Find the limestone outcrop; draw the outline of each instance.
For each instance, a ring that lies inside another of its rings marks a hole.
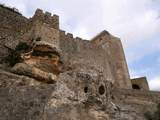
[[[20,120],[24,119],[29,120],[71,120],[69,119],[78,120],[139,120],[146,120],[144,117],[144,113],[147,111],[153,111],[156,109],[156,105],[160,99],[160,93],[156,92],[147,92],[136,90],[112,89],[112,85],[108,82],[102,84],[94,75],[90,76],[90,81],[81,81],[81,78],[85,78],[86,75],[77,72],[76,70],[60,74],[60,76],[56,83],[52,84],[49,84],[38,81],[29,77],[16,75],[6,71],[0,70],[0,120]],[[102,89],[98,88],[102,85],[104,85],[104,94]]]

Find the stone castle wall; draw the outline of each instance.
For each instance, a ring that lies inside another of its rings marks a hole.
[[[16,35],[14,34],[18,33],[20,34],[23,29],[26,25],[26,24],[28,21],[28,19],[20,14],[19,14],[15,12],[4,8],[0,6],[0,27],[1,25],[0,29],[1,31],[0,33],[2,34],[6,31],[5,35],[6,34],[11,35]]]
[[[105,78],[108,81],[114,82],[113,76],[111,72],[109,63],[107,58],[108,58],[107,54],[104,53],[106,52],[102,49],[97,47],[97,48],[93,46],[93,45],[90,41],[81,39],[82,38],[73,38],[73,35],[69,33],[65,34],[64,30],[63,32],[62,30],[60,33],[60,47],[62,51],[63,57],[63,59],[66,63],[76,67],[88,66],[88,68],[96,68],[96,70],[100,72]]]
[[[131,88],[131,81],[129,80],[130,78],[128,70],[127,64],[124,53],[123,48],[121,42],[119,38],[113,36],[106,31],[104,31],[91,40],[92,43],[96,46],[100,46],[105,50],[105,54],[108,54],[108,56],[107,58],[109,62],[111,68],[115,81],[115,85],[120,87],[123,88]]]
[[[51,28],[49,25],[44,23],[44,24],[41,25],[37,24],[33,29],[32,39],[37,40],[35,39],[40,38],[40,41],[36,41],[36,44],[39,45],[48,45],[53,47],[54,48],[60,49],[59,48],[59,30],[55,29],[56,28]]]
[[[134,89],[143,90],[147,90],[148,91],[149,90],[149,86],[147,80],[147,78],[145,77],[141,77],[139,78],[131,79],[132,85],[133,90]]]
[[[9,52],[7,48],[3,46],[7,46],[7,44],[15,43],[14,42],[14,41],[17,37],[18,36],[20,35],[23,29],[26,25],[28,23],[28,19],[23,16],[22,15],[10,10],[5,8],[1,6],[0,7],[0,63],[2,59],[3,58],[8,55],[8,51]]]
[[[90,67],[94,67],[100,72],[102,72],[106,79],[107,80],[111,81],[116,84],[115,85],[120,87],[123,88],[132,88],[126,61],[125,58],[124,53],[121,42],[120,42],[119,38],[117,38],[111,35],[107,32],[105,31],[101,33],[91,40],[92,41],[83,40],[80,38],[73,38],[73,36],[70,32],[66,34],[63,30],[59,30],[59,17],[56,15],[51,16],[51,13],[45,12],[45,14],[42,10],[38,9],[37,9],[34,16],[32,18],[28,19],[16,13],[9,11],[8,11],[13,22],[9,23],[9,22],[4,26],[11,26],[11,28],[7,28],[6,30],[13,31],[15,31],[12,29],[16,28],[17,29],[15,33],[12,34],[15,35],[21,31],[20,35],[16,35],[18,36],[17,41],[12,41],[13,39],[7,40],[9,39],[4,38],[5,40],[4,44],[1,46],[6,45],[9,47],[14,48],[18,42],[22,40],[26,42],[31,43],[33,39],[40,37],[42,38],[42,41],[47,42],[51,44],[54,44],[59,50],[60,48],[63,55],[62,57],[64,61],[68,64],[76,65],[77,64],[85,65]],[[0,48],[3,49],[0,54],[2,58],[7,55],[8,51],[6,48],[2,47]],[[4,17],[3,13],[0,14],[2,21],[5,21],[6,17]],[[16,23],[22,26],[17,28],[11,24],[16,25],[14,22],[18,22]],[[14,19],[14,15],[18,15],[16,16],[20,19]],[[3,29],[2,34],[5,30]],[[2,9],[6,11],[3,7]],[[11,32],[6,32],[7,34]]]
[[[47,12],[45,13],[43,13],[43,11],[38,9],[33,17],[29,19],[16,12],[6,8],[0,6],[0,43],[1,41],[0,48],[0,62],[7,56],[10,51],[9,49],[14,49],[17,44],[21,41],[24,42],[31,43],[34,38],[35,40],[38,35],[39,37],[39,33],[43,35],[40,36],[45,39],[44,36],[48,36],[46,38],[49,36],[53,42],[50,43],[56,42],[57,45],[58,43],[58,39],[54,37],[58,36],[59,38],[59,17],[56,15],[51,16],[51,14]],[[37,27],[35,26],[39,25],[40,29],[36,29]],[[53,36],[52,34],[53,32]],[[40,27],[41,26],[43,27]]]
[[[38,22],[36,21],[43,23],[41,24],[45,23],[47,24],[52,28],[59,29],[59,16],[55,15],[52,16],[51,13],[47,12],[44,13],[42,10],[38,9],[37,9],[34,16],[31,18],[31,21]]]
[[[64,58],[65,59],[71,63],[77,62],[78,63],[94,66],[102,72],[106,78],[106,80],[113,81],[111,82],[115,83],[115,86],[118,86],[122,88],[127,88],[131,89],[132,88],[130,78],[124,53],[121,42],[120,42],[119,38],[114,37],[108,33],[108,35],[106,34],[96,37],[90,41],[84,40],[81,38],[73,38],[73,35],[70,33],[65,33],[65,31],[60,31],[60,48],[61,48],[63,52]]]

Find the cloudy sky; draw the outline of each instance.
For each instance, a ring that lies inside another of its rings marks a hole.
[[[48,11],[54,14],[58,14],[60,17],[60,27],[65,30],[74,34],[74,36],[78,36],[89,40],[94,36],[101,31],[105,29],[115,36],[120,37],[123,43],[124,49],[125,51],[131,77],[147,76],[151,90],[160,90],[160,0],[0,0],[0,2],[10,6],[18,8],[21,13],[27,17],[31,17],[36,9],[36,8],[40,8],[44,10],[44,11]]]

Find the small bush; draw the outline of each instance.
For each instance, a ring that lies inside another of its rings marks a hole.
[[[20,56],[17,52],[13,51],[11,52],[10,53],[5,59],[6,62],[9,63],[10,66],[14,66],[15,64],[20,62]]]
[[[5,62],[9,63],[10,66],[13,66],[17,63],[21,62],[21,56],[20,58],[21,53],[22,53],[26,52],[29,48],[29,47],[26,43],[22,42],[21,42],[16,46],[15,50],[11,51],[9,55],[5,58]]]
[[[16,46],[15,51],[22,51],[20,52],[26,51],[30,48],[29,47],[26,43],[22,42],[21,42]]]

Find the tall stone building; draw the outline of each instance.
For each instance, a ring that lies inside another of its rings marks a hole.
[[[90,120],[145,120],[144,113],[148,111],[154,111],[158,102],[160,99],[160,94],[157,92],[153,92],[149,91],[149,87],[145,77],[133,79],[131,81],[121,41],[120,39],[112,35],[107,31],[104,30],[90,40],[85,40],[78,37],[74,38],[72,34],[64,31],[59,28],[59,17],[50,13],[37,9],[33,17],[28,19],[13,9],[1,5],[0,8],[0,64],[1,62],[0,71],[0,109],[0,120],[23,120],[21,119],[30,120]],[[22,42],[29,46],[29,49],[20,53],[19,61],[12,66],[9,66],[5,58],[11,55],[12,51],[17,50],[17,46]]]

